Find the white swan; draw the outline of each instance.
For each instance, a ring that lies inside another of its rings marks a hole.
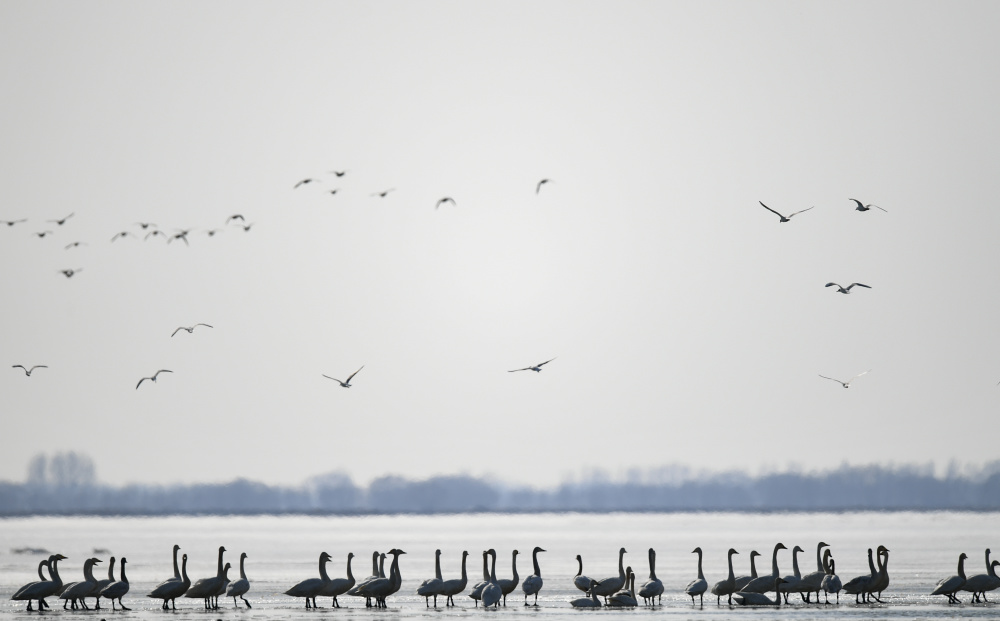
[[[527,596],[534,595],[535,599],[534,603],[537,607],[537,596],[543,585],[543,581],[537,558],[537,553],[547,551],[537,546],[533,550],[532,554],[533,568],[533,574],[525,578],[521,586],[525,596],[524,605],[527,606]]]
[[[592,580],[588,577],[582,574],[583,567],[582,556],[578,554],[576,558],[579,564],[578,572],[574,578],[574,585],[580,590],[586,593],[589,592]]]
[[[655,562],[656,554],[654,549],[650,548],[648,552],[650,572],[648,580],[640,586],[639,595],[644,599],[644,603],[648,603],[653,604],[661,602],[664,589],[662,581],[657,578],[655,572]],[[655,598],[658,602],[651,602]]]
[[[93,566],[101,561],[96,558],[91,558],[86,560],[83,567],[84,579],[85,580],[68,584],[62,592],[59,597],[64,600],[64,609],[66,609],[67,604],[71,602],[73,611],[77,609],[77,600],[79,600],[80,604],[83,609],[89,609],[85,602],[84,598],[90,595],[91,591],[97,582],[93,575]]]
[[[499,606],[499,603],[503,596],[503,592],[497,579],[495,571],[497,554],[495,550],[491,548],[487,551],[491,558],[491,562],[490,579],[482,590],[481,598],[484,608],[488,608],[492,606]]]
[[[324,587],[328,585],[330,581],[325,566],[332,558],[328,553],[322,552],[319,557],[319,578],[311,578],[300,582],[283,593],[293,597],[301,597],[305,598],[305,608],[317,608],[315,598]]]
[[[218,563],[216,576],[207,578],[200,579],[189,587],[184,594],[184,598],[203,598],[205,609],[214,609],[218,606],[213,604],[212,599],[223,582],[225,573],[225,567],[223,561],[223,556],[226,549],[221,545],[218,552]]]
[[[385,554],[374,550],[373,555],[372,574],[356,584],[352,588],[347,591],[347,595],[361,597],[365,596],[359,592],[362,587],[373,580],[385,577],[384,572],[384,566]],[[371,607],[372,603],[370,597],[366,597],[366,607]]]
[[[698,577],[687,585],[684,592],[691,597],[693,605],[695,596],[699,596],[701,605],[703,605],[703,595],[707,589],[708,585],[703,573],[702,566],[702,557],[703,555],[701,547],[696,547],[691,553],[698,553]]]
[[[483,580],[474,584],[470,592],[469,597],[475,600],[477,608],[482,595],[482,591],[489,582],[490,578],[488,561],[489,551],[483,551]]]
[[[168,609],[168,602],[171,609],[176,610],[175,603],[175,599],[184,595],[190,586],[191,582],[186,572],[187,554],[184,554],[182,558],[182,564],[180,572],[181,576],[181,580],[168,579],[162,582],[153,589],[146,597],[163,600],[162,609]],[[179,545],[174,547],[179,550]]]
[[[866,288],[873,288],[865,284],[856,282],[852,283],[846,287],[844,287],[834,282],[829,282],[824,286],[827,287],[836,286],[839,293],[846,294],[850,294],[850,290],[855,286]]]
[[[972,602],[977,603],[981,601],[988,601],[985,596],[985,592],[1000,587],[1000,579],[996,576],[994,567],[990,560],[991,551],[988,547],[985,551],[986,570],[987,574],[980,574],[967,578],[963,590],[973,593]],[[979,599],[982,594],[982,600]],[[41,576],[40,568],[39,575]]]
[[[768,592],[773,588],[775,579],[781,577],[777,562],[777,555],[779,550],[788,549],[780,542],[775,545],[772,556],[772,571],[770,575],[761,576],[751,581],[740,590],[740,592],[764,593]]]
[[[736,579],[734,573],[732,556],[739,553],[731,547],[728,552],[728,577],[724,580],[715,583],[711,589],[711,593],[717,595],[717,605],[721,605],[721,595],[728,595],[730,606],[732,603],[732,594],[737,591],[735,590]]]
[[[771,588],[767,591],[773,590],[777,593],[773,601],[763,593],[753,592],[738,592],[733,595],[733,598],[739,606],[780,606],[782,600],[782,596],[779,590],[780,586],[785,581],[780,577],[775,577]]]
[[[39,581],[34,581],[24,585],[15,592],[10,599],[13,601],[28,601],[27,611],[33,611],[32,604],[33,598],[25,596],[25,593],[35,588],[40,584],[48,581],[43,572],[43,568],[50,569],[51,557],[41,560],[37,570]],[[44,611],[44,606],[40,601],[39,606],[39,611]]]
[[[126,574],[126,567],[127,559],[123,556],[120,561],[119,580],[112,582],[103,588],[100,595],[112,602],[113,610],[116,610],[115,603],[116,598],[122,610],[127,611],[131,610],[122,603],[122,597],[128,593],[130,586]]]
[[[817,598],[822,585],[826,572],[822,560],[822,551],[824,547],[828,547],[827,543],[820,541],[817,546],[816,558],[817,566],[817,570],[801,577],[800,584],[801,592],[806,594],[804,596],[806,603],[810,603],[812,592],[816,592]]]
[[[446,596],[446,606],[450,605],[455,606],[453,596],[458,594],[465,590],[468,580],[466,569],[466,562],[468,555],[468,551],[463,551],[461,565],[461,578],[443,581],[441,594]]]
[[[878,571],[869,586],[868,594],[882,604],[880,597],[882,592],[888,588],[890,580],[888,573],[889,550],[883,545],[879,545],[877,549],[878,565]],[[874,595],[877,590],[878,595]]]
[[[226,590],[226,596],[234,598],[234,607],[238,609],[238,603],[235,599],[238,597],[243,600],[247,608],[252,608],[251,604],[243,597],[249,590],[250,584],[245,572],[245,559],[249,556],[244,551],[240,557],[240,564],[239,568],[240,574],[240,579],[230,583]]]
[[[352,572],[352,560],[354,557],[354,553],[348,553],[346,570],[347,578],[341,578],[331,579],[328,585],[321,589],[319,595],[332,598],[331,607],[341,608],[337,597],[346,593],[355,586],[356,582]]]
[[[627,552],[623,546],[619,551],[619,575],[611,577],[598,581],[596,589],[592,586],[591,590],[597,595],[605,597],[605,604],[608,596],[613,594],[624,587],[626,579],[623,562],[623,557]]]
[[[788,605],[788,593],[801,593],[802,586],[801,581],[802,577],[797,562],[797,554],[804,551],[798,544],[792,548],[793,560],[793,574],[784,576],[783,578],[785,582],[782,584],[781,591],[784,597],[784,603]]]
[[[947,596],[949,603],[961,603],[955,595],[956,592],[962,589],[966,581],[966,577],[964,569],[964,562],[967,557],[966,553],[961,553],[959,557],[957,575],[941,579],[937,584],[931,595],[937,595],[939,594]]]
[[[60,554],[55,554],[44,560],[39,565],[39,581],[26,584],[13,595],[10,600],[21,601],[28,601],[27,611],[32,611],[32,600],[38,600],[38,611],[42,611],[49,606],[44,602],[45,598],[54,595],[63,586],[58,574],[57,565],[58,561],[68,558]],[[50,579],[46,579],[41,571],[43,564],[48,570]]]
[[[631,567],[626,567],[626,582],[623,588],[608,598],[608,606],[613,607],[636,607],[638,603],[635,597],[634,586],[635,575]]]
[[[870,547],[868,550],[868,560],[870,573],[853,578],[843,585],[844,592],[856,595],[856,604],[868,601],[868,589],[878,571],[874,568],[873,557],[873,551]]]
[[[735,591],[733,592],[738,592],[751,581],[757,578],[758,576],[755,565],[755,557],[762,555],[755,550],[751,550],[750,554],[751,574],[748,576],[741,576],[735,579],[734,585]]]
[[[773,209],[772,209],[766,205],[761,201],[758,202],[766,209],[779,216],[781,223],[789,222],[793,216],[806,211],[810,210],[814,208],[814,206],[792,213],[786,217]]]
[[[827,573],[822,581],[821,585],[825,598],[825,603],[829,605],[828,597],[829,593],[836,593],[836,602],[839,606],[839,593],[842,589],[842,582],[835,572],[835,562],[831,557],[830,550],[826,550],[824,558],[827,562]]]
[[[831,377],[819,375],[822,378],[828,379],[836,382],[841,384],[845,389],[849,387],[850,383],[856,379],[866,374],[872,370],[870,369],[856,375],[850,379],[846,382]]]
[[[594,580],[591,580],[588,590],[590,594],[589,597],[578,598],[570,601],[570,605],[576,608],[600,608],[601,604],[597,597],[595,590],[598,583]]]
[[[390,572],[388,578],[380,578],[365,585],[359,592],[371,597],[375,602],[376,607],[387,608],[386,598],[400,589],[401,581],[401,574],[399,570],[399,556],[406,553],[404,551],[394,548],[387,553],[394,556],[390,567]]]
[[[512,553],[512,573],[513,575],[511,579],[498,579],[497,582],[501,589],[503,605],[506,606],[506,596],[515,590],[519,586],[520,581],[516,566],[516,558],[519,553],[518,549],[514,549]]]
[[[106,587],[115,581],[113,573],[116,559],[113,555],[109,560],[108,577],[107,579],[98,580],[88,596],[95,597],[95,610],[100,610],[100,602],[101,592]]]
[[[426,607],[430,607],[430,597],[434,597],[434,606],[436,609],[436,601],[439,594],[440,596],[443,583],[440,564],[441,549],[435,550],[435,577],[423,581],[418,587],[416,591],[417,595],[425,597],[425,603]]]

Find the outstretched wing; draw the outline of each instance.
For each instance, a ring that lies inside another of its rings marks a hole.
[[[172,373],[172,371],[171,370],[163,369],[159,369],[154,375],[152,379],[156,379],[160,373],[166,372],[168,373]]]
[[[864,210],[865,207],[863,203],[857,199],[850,198],[849,200],[853,201],[857,204],[857,208]]]
[[[348,383],[349,384],[351,380],[360,370],[364,368],[364,364],[360,368],[348,377],[346,383]]]
[[[793,216],[810,210],[814,208],[814,205],[810,207],[796,212],[791,213],[788,217],[789,218],[793,217]]]
[[[836,286],[839,288],[843,288],[840,285],[834,282],[830,282],[825,285],[825,287]]]
[[[27,373],[25,374],[29,373],[28,369],[26,369],[23,365],[17,364],[19,365],[13,365],[12,368],[21,368]]]
[[[535,366],[540,367],[554,360],[556,358],[554,358],[538,364]]]
[[[32,370],[33,371],[38,368],[49,368],[45,365],[35,365],[29,370],[29,374]]]
[[[871,207],[873,207],[882,210],[882,211],[887,213],[887,210],[884,209],[879,206],[872,204],[868,206]]]
[[[820,377],[834,381],[843,385],[845,383],[837,379],[830,377],[819,375]]]
[[[171,335],[171,337],[175,336],[179,331],[186,329],[187,328],[182,327],[178,327]]]
[[[204,327],[214,328],[211,325],[202,323],[197,323],[196,326],[206,326]]]
[[[140,386],[142,382],[148,379],[152,379],[153,378],[145,377],[144,377],[137,383],[136,388],[137,390],[139,386]]]
[[[550,180],[546,178],[539,181],[536,187],[536,194],[538,194],[539,193],[542,186],[543,185],[551,181]]]
[[[761,201],[758,202],[766,209],[777,215],[781,218],[785,218],[785,216],[784,216],[778,212],[772,209],[766,205]]]
[[[515,372],[527,370],[531,370],[531,366],[526,368],[511,370],[507,371],[509,372]]]
[[[855,282],[848,286],[847,288],[849,291],[852,287],[857,286],[867,288],[871,288],[871,287],[862,283],[859,283]]]
[[[345,383],[340,380],[323,374],[323,377],[325,377],[334,381],[336,381],[341,384]]]
[[[870,369],[858,374],[851,378],[852,379],[847,382],[849,383],[855,379],[868,373],[872,369]]]

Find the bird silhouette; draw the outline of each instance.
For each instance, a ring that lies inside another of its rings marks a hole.
[[[384,190],[384,191],[371,194],[371,196],[376,197],[385,198],[388,194],[389,193],[395,190],[395,188],[389,188],[391,189]]]
[[[188,231],[182,231],[177,233],[168,239],[167,242],[168,244],[177,239],[183,240],[185,244],[189,246],[189,242],[187,238]]]
[[[442,204],[449,203],[453,205],[457,206],[457,204],[453,198],[449,197],[445,197],[438,200],[435,206],[435,209],[439,208]]]
[[[850,289],[856,286],[867,288],[871,288],[871,287],[862,283],[852,283],[845,288],[838,284],[833,282],[825,284],[825,287],[837,286],[838,292],[844,294],[850,294]]]
[[[228,224],[232,221],[237,220],[241,220],[239,221],[245,222],[245,219],[243,215],[239,214],[234,214],[227,218],[225,223]]]
[[[203,326],[213,328],[211,325],[203,323],[198,323],[190,327],[186,327],[182,326],[175,329],[175,331],[171,335],[171,337],[175,336],[179,331],[184,330],[192,334],[194,329],[199,326]]]
[[[342,381],[324,374],[323,377],[336,381],[343,387],[347,388],[352,387],[350,383],[353,377],[362,369],[363,369],[364,365],[348,377],[346,381]]]
[[[222,231],[219,229],[210,229],[205,231],[208,236],[211,237]]]
[[[147,233],[144,237],[144,241],[151,237],[162,236],[160,237],[169,238],[166,234],[159,230],[154,230]]]
[[[876,208],[881,210],[886,213],[888,211],[876,205],[872,204],[864,205],[861,201],[852,198],[848,200],[856,202],[856,211],[867,211],[872,208]]]
[[[47,230],[45,231],[33,233],[40,238],[44,238],[46,236],[53,233],[52,232]]]
[[[150,380],[155,383],[159,374],[165,372],[170,373],[174,373],[170,370],[164,369],[160,369],[150,377],[145,377],[141,379],[136,386],[136,390],[141,385],[144,380]]]
[[[83,268],[79,268],[77,269],[69,269],[57,270],[61,273],[68,278],[72,278],[76,273],[81,272]]]
[[[25,222],[28,220],[24,219],[19,219],[17,220],[0,220],[0,223],[3,223],[10,227],[16,224]]]
[[[868,373],[871,369],[866,371],[858,374],[846,382],[833,378],[825,376],[819,375],[820,377],[834,381],[840,383],[844,388],[848,388],[851,382],[855,379]]]
[[[113,242],[120,238],[124,238],[129,236],[136,237],[131,232],[127,231],[122,231],[113,236],[110,241]]]
[[[772,209],[763,203],[764,202],[759,201],[760,204],[766,209],[779,216],[781,222],[788,222],[793,216],[806,211],[813,209],[814,207],[810,207],[793,213],[787,216],[787,217]]]
[[[133,224],[140,226],[143,230],[147,230],[150,226],[154,227],[158,226],[154,223],[146,222],[137,222]]]
[[[541,180],[537,183],[536,190],[536,195],[539,194],[540,190],[544,184],[552,182],[551,181],[551,180],[547,178]]]
[[[296,189],[301,186],[305,184],[311,183],[315,181],[315,179],[310,178],[306,178],[296,183],[293,187],[293,189]]]
[[[520,369],[511,370],[507,372],[515,372],[527,370],[531,370],[536,372],[540,372],[542,370],[541,367],[555,359],[555,358],[539,363],[535,365]]]
[[[12,368],[20,368],[25,371],[26,376],[30,377],[33,371],[38,368],[49,368],[45,365],[35,365],[29,368],[27,368],[22,365],[18,364],[19,365],[13,365]]]
[[[78,242],[73,242],[65,246],[65,249],[69,250],[68,249],[76,247],[83,245],[88,245],[84,242],[76,241]]]
[[[255,223],[251,222],[242,226],[242,227],[245,232],[250,232],[251,228]]]
[[[47,220],[47,222],[56,223],[58,226],[62,226],[69,218],[73,217],[74,213],[72,213],[67,216],[61,219],[51,220]]]
[[[343,171],[329,171],[334,175],[339,178],[344,176],[348,171],[349,173],[348,169]]]
[[[329,190],[328,193],[332,195],[336,195],[340,190],[339,188],[334,188],[336,189]]]

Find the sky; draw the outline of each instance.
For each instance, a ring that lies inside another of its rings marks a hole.
[[[461,473],[544,487],[590,471],[620,472],[680,463],[699,470],[824,469],[842,464],[981,463],[997,458],[1000,358],[998,97],[1000,4],[983,2],[252,2],[171,3],[10,1],[0,4],[0,220],[28,220],[1,229],[0,389],[6,450],[0,452],[0,480],[23,480],[32,455],[74,450],[92,456],[100,480],[113,484],[227,481],[239,477],[290,485],[329,471],[344,471],[361,483],[389,473],[415,477]],[[145,235],[136,222],[152,222],[169,235],[189,227],[188,244]],[[812,207],[783,224],[757,201],[785,214]],[[824,284],[868,283],[844,296]],[[847,389],[818,375],[846,379],[870,369]],[[347,390],[322,375],[343,379],[364,365]],[[507,372],[553,358],[542,372]],[[253,225],[248,232],[226,219],[236,213]],[[885,208],[858,212],[850,197]],[[13,365],[49,365],[28,377]],[[211,327],[170,334],[201,321]],[[157,383],[136,382],[160,369]]]

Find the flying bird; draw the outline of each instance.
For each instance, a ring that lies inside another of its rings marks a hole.
[[[339,177],[343,177],[348,171],[349,173],[348,169],[343,171],[329,171],[333,174],[339,178]]]
[[[336,195],[339,192],[340,188],[336,188],[332,190],[327,191],[332,195]]]
[[[887,213],[888,211],[876,205],[872,204],[864,205],[861,201],[852,198],[848,200],[854,201],[857,205],[855,209],[858,211],[867,211],[874,207],[883,211]]]
[[[185,244],[189,246],[189,243],[187,237],[188,231],[181,231],[168,239],[167,242],[168,244],[176,239],[181,239]]]
[[[144,241],[149,239],[149,237],[154,236],[161,236],[165,238],[167,238],[166,234],[159,230],[154,230],[147,233],[144,237]]]
[[[353,377],[362,369],[363,369],[364,365],[348,377],[346,381],[342,381],[324,374],[323,377],[336,381],[343,387],[347,388],[352,387],[350,383]]]
[[[186,327],[182,326],[177,328],[171,335],[171,337],[175,336],[179,331],[184,330],[191,334],[195,328],[199,326],[207,326],[205,327],[214,328],[210,324],[198,323],[190,327]]]
[[[159,369],[153,376],[149,377],[145,377],[140,380],[136,386],[136,390],[142,383],[142,382],[148,379],[155,383],[159,374],[164,372],[171,373],[173,371],[164,369]]]
[[[154,223],[144,222],[136,222],[138,223],[134,223],[134,224],[139,226],[144,230],[148,229],[150,226],[154,227],[159,226]]]
[[[84,242],[76,241],[78,242],[73,242],[64,247],[68,250],[68,249],[76,247],[83,245],[88,245]]]
[[[531,370],[539,373],[542,369],[541,367],[555,359],[555,358],[543,362],[536,364],[538,365],[530,366],[525,368],[512,370],[507,372],[515,372],[527,370]]]
[[[843,294],[850,294],[850,289],[856,286],[867,288],[872,288],[866,284],[860,283],[853,283],[845,288],[838,284],[833,282],[825,284],[825,287],[837,286],[839,292]]]
[[[787,217],[772,209],[764,204],[763,202],[759,201],[760,204],[766,209],[779,216],[781,222],[788,222],[793,216],[806,211],[813,209],[814,207],[810,207],[793,213],[787,216]]]
[[[18,364],[19,365],[13,365],[12,368],[22,368],[25,372],[26,376],[30,377],[33,371],[37,368],[49,368],[45,365],[35,365],[29,368],[27,368],[22,365]]]
[[[52,231],[45,230],[47,231],[45,231],[33,233],[36,235],[40,238],[44,238],[47,235],[52,234]]]
[[[19,219],[17,220],[0,220],[0,223],[3,223],[10,227],[18,223],[26,222],[28,220],[24,219]]]
[[[445,197],[438,200],[435,206],[435,209],[439,208],[442,204],[449,203],[453,205],[457,206],[457,204],[453,198],[449,197]]]
[[[127,231],[123,231],[118,233],[111,238],[111,242],[113,242],[120,238],[123,238],[129,236],[135,237],[136,236]]]
[[[235,220],[239,220],[245,222],[245,219],[243,215],[239,214],[235,214],[227,218],[225,223],[228,224],[232,221]]]
[[[820,375],[820,377],[834,381],[840,383],[844,388],[848,388],[850,383],[855,379],[868,373],[871,369],[867,370],[867,371],[860,373],[852,378],[846,382],[833,378],[825,376]]]
[[[539,194],[540,190],[544,184],[551,182],[551,180],[547,178],[546,178],[539,181],[536,187],[536,195]]]
[[[75,212],[61,219],[51,220],[47,220],[47,222],[50,222],[55,223],[60,226],[62,226],[69,218],[73,217],[73,216]]]
[[[311,178],[307,178],[300,181],[294,185],[293,189],[297,189],[300,186],[306,184],[311,183],[315,181],[316,180]]]
[[[206,231],[206,233],[209,237],[213,237],[213,236],[222,231],[219,229],[210,229]]]
[[[395,190],[395,188],[391,188],[384,191],[371,194],[371,196],[375,197],[376,196],[382,198],[386,198],[387,194]]]
[[[83,268],[79,268],[75,270],[73,269],[69,269],[57,270],[61,273],[68,278],[73,277],[76,273],[81,272]]]
[[[251,228],[255,223],[252,222],[247,224],[242,226],[242,227],[245,232],[249,232]]]

